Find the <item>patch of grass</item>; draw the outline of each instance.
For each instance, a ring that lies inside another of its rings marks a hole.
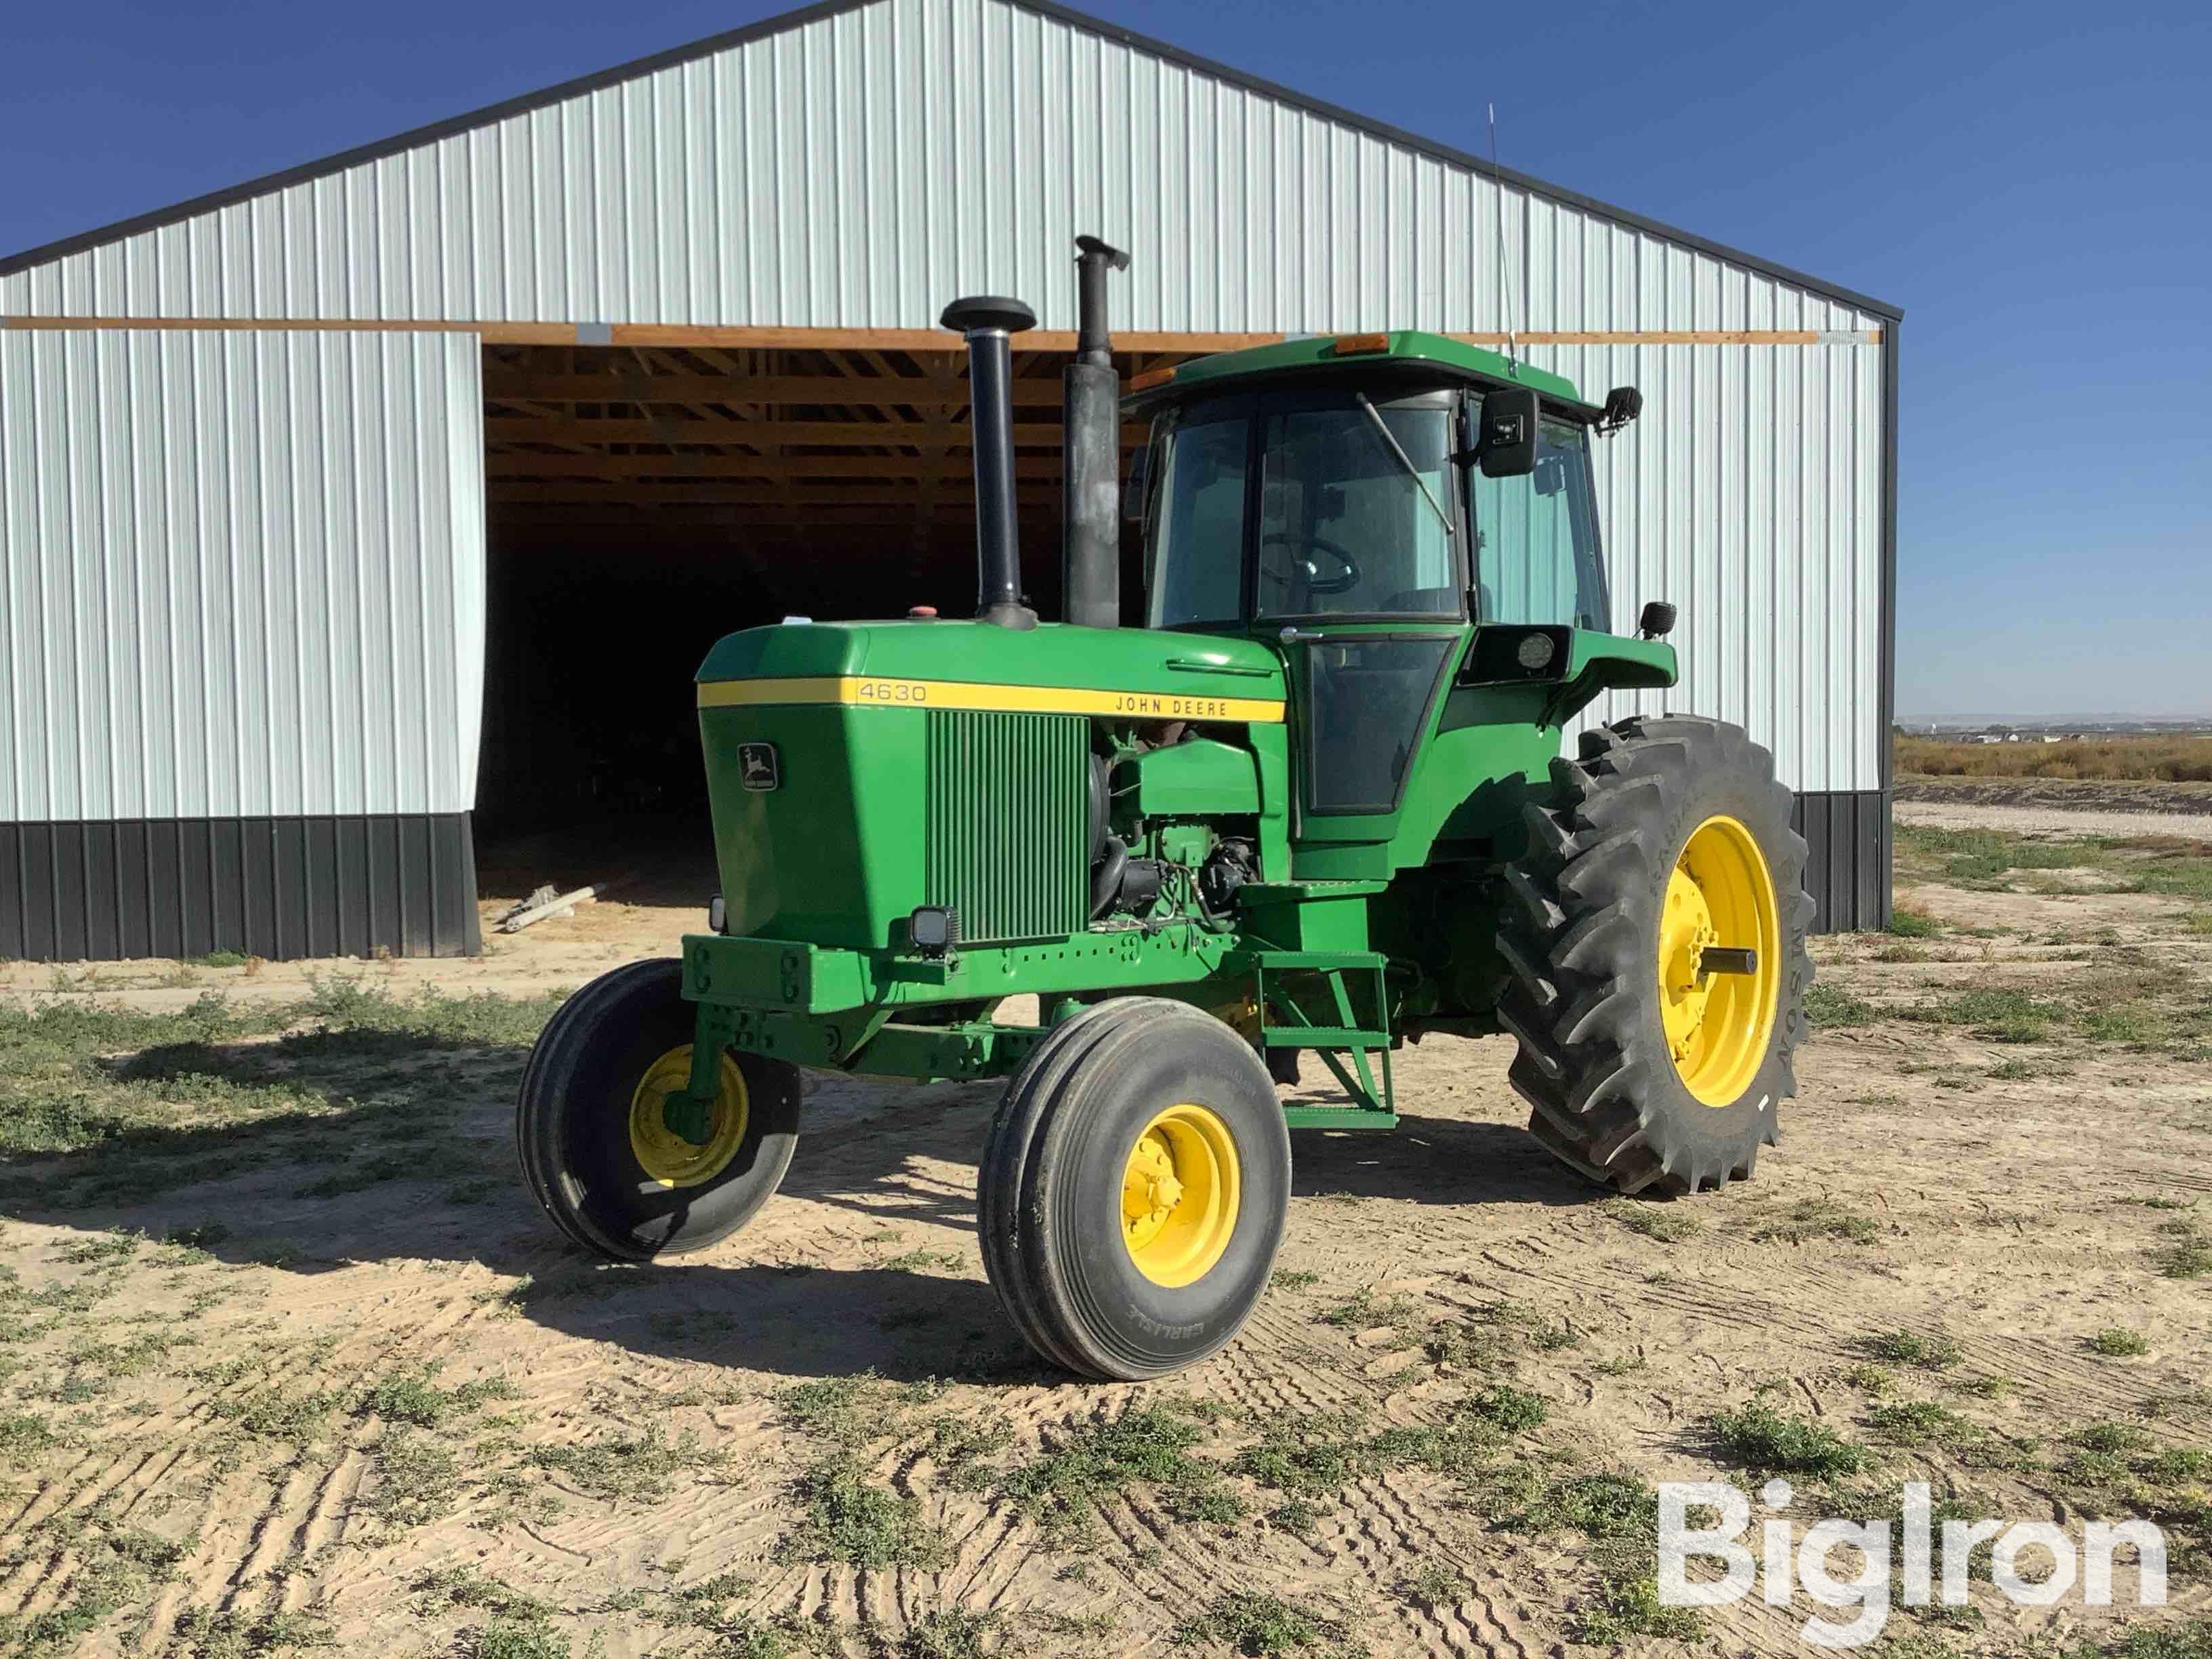
[[[548,1617],[553,1610],[550,1604],[527,1595],[469,1565],[424,1571],[410,1582],[409,1589],[416,1595],[420,1612],[434,1613],[454,1607],[473,1609],[528,1619]]]
[[[40,1613],[0,1616],[0,1637],[27,1659],[83,1651],[84,1640],[115,1613],[138,1602],[175,1576],[177,1567],[191,1553],[192,1540],[176,1542],[137,1528],[118,1527],[82,1514],[58,1517],[25,1542],[25,1553],[10,1553],[10,1563],[23,1560],[32,1547],[72,1555],[76,1566],[54,1600]]]
[[[1308,1651],[1352,1656],[1367,1651],[1346,1626],[1295,1603],[1270,1595],[1231,1591],[1218,1597],[1202,1610],[1188,1617],[1171,1638],[1177,1645],[1222,1644],[1250,1659],[1266,1659],[1266,1656]]]
[[[255,1615],[237,1608],[220,1610],[187,1607],[179,1614],[173,1630],[172,1652],[179,1646],[188,1647],[198,1659],[243,1659],[243,1656],[274,1654],[335,1646],[336,1632],[325,1621],[301,1613],[281,1610]]]
[[[1915,907],[1899,903],[1893,906],[1892,920],[1887,930],[1892,935],[1904,939],[1923,939],[1937,937],[1943,930],[1942,925],[1932,914]]]
[[[1970,1026],[1976,1036],[1988,1041],[2009,1043],[2029,1043],[2048,1040],[2069,1016],[2066,1007],[2015,988],[1987,987],[1971,989],[1942,1002],[1925,1002],[1899,1011],[1899,1018],[1919,1023]]]
[[[302,1444],[312,1443],[342,1402],[337,1394],[320,1389],[297,1394],[270,1387],[237,1399],[217,1399],[210,1407],[215,1416],[234,1419],[245,1431],[259,1437]]]
[[[1271,1274],[1270,1284],[1272,1289],[1288,1291],[1298,1291],[1309,1289],[1319,1282],[1322,1276],[1316,1271],[1306,1270],[1277,1269]]]
[[[2153,1251],[2153,1261],[2160,1273],[2166,1278],[2186,1279],[2212,1275],[2212,1244],[2191,1229],[2180,1232],[2174,1241]]]
[[[1781,1216],[1766,1218],[1755,1225],[1751,1236],[1754,1242],[1780,1242],[1797,1244],[1828,1239],[1869,1246],[1880,1241],[1881,1227],[1869,1218],[1856,1214],[1827,1198],[1797,1200]]]
[[[688,1431],[672,1443],[658,1425],[651,1425],[640,1436],[615,1435],[587,1443],[532,1447],[528,1460],[538,1468],[563,1474],[584,1494],[613,1502],[646,1502],[666,1496],[679,1473],[722,1463],[726,1454],[701,1445],[696,1434]]]
[[[462,1632],[454,1650],[458,1659],[568,1659],[573,1649],[568,1634],[542,1618],[526,1619],[502,1616],[481,1627]]]
[[[32,1412],[9,1411],[0,1413],[0,1456],[13,1463],[37,1455],[62,1443],[62,1438],[45,1419]]]
[[[1867,1425],[1888,1442],[1901,1445],[1955,1448],[1979,1439],[1982,1431],[1966,1418],[1936,1402],[1919,1401],[1875,1405],[1868,1413]]]
[[[1964,1357],[1964,1350],[1954,1338],[1941,1333],[1930,1335],[1896,1328],[1868,1339],[1863,1346],[1872,1358],[1892,1364],[1906,1365],[1930,1370],[1940,1370],[1958,1364]]]
[[[2146,1431],[2133,1425],[2109,1421],[2102,1421],[2083,1425],[2069,1437],[2075,1443],[2092,1452],[2112,1454],[2141,1449],[2150,1443],[2150,1437]]]
[[[1471,1587],[1464,1573],[1441,1562],[1431,1562],[1424,1565],[1398,1583],[1398,1593],[1402,1600],[1432,1607],[1448,1607],[1464,1599]]]
[[[1160,1402],[1136,1407],[1116,1418],[1079,1424],[1068,1428],[1034,1461],[1004,1474],[1003,1489],[1053,1540],[1076,1540],[1088,1536],[1098,1504],[1134,1483],[1146,1483],[1162,1492],[1170,1514],[1178,1519],[1224,1521],[1236,1519],[1243,1507],[1218,1466],[1191,1455],[1191,1449],[1207,1436],[1203,1425],[1177,1405]]]
[[[793,1488],[802,1506],[802,1516],[778,1547],[783,1559],[839,1562],[876,1570],[901,1565],[934,1570],[950,1559],[950,1550],[939,1529],[926,1520],[919,1497],[867,1483],[855,1456],[842,1449],[820,1458],[800,1475]]]
[[[2157,1625],[2138,1624],[2128,1628],[2118,1644],[2098,1650],[2084,1644],[2066,1656],[2064,1659],[2094,1659],[2100,1654],[2104,1659],[2212,1659],[2212,1620],[2199,1619],[2186,1624]]]
[[[898,1432],[913,1407],[925,1402],[933,1391],[926,1386],[906,1388],[885,1382],[871,1371],[858,1375],[825,1378],[792,1387],[778,1396],[787,1421],[803,1431],[852,1449],[864,1446]]]
[[[510,1401],[520,1398],[520,1390],[501,1376],[465,1382],[453,1389],[441,1388],[434,1382],[442,1367],[435,1361],[416,1367],[398,1369],[378,1378],[363,1395],[360,1409],[386,1419],[426,1428],[439,1427],[453,1417],[472,1411],[486,1401]]]
[[[1413,1302],[1403,1297],[1378,1300],[1372,1289],[1364,1287],[1316,1317],[1318,1322],[1340,1328],[1360,1330],[1386,1326],[1402,1326],[1418,1316],[1419,1309]]]
[[[1804,998],[1805,1014],[1813,1026],[1819,1029],[1842,1029],[1868,1025],[1882,1017],[1882,1011],[1869,1001],[1830,985],[1816,982],[1807,989]]]
[[[878,1265],[883,1270],[915,1273],[955,1269],[961,1265],[961,1258],[953,1253],[917,1249],[884,1260]]]
[[[2148,1354],[2150,1346],[2148,1338],[2137,1332],[2115,1327],[2104,1328],[2086,1340],[2086,1344],[2091,1351],[2106,1358],[2135,1358]]]
[[[1305,1498],[1292,1498],[1267,1513],[1267,1519],[1272,1525],[1297,1535],[1308,1537],[1316,1529],[1324,1512],[1320,1506]]]
[[[1721,1451],[1733,1461],[1755,1470],[1805,1474],[1828,1479],[1857,1474],[1867,1463],[1864,1449],[1842,1437],[1824,1425],[1782,1413],[1762,1401],[1753,1400],[1734,1410],[1716,1413],[1710,1425]]]
[[[1656,1577],[1613,1579],[1602,1586],[1580,1620],[1576,1639],[1592,1645],[1616,1646],[1637,1637],[1680,1641],[1694,1641],[1704,1633],[1704,1622],[1695,1608],[1667,1606],[1659,1600]]]
[[[1632,1231],[1662,1243],[1679,1243],[1701,1233],[1704,1224],[1686,1210],[1662,1201],[1641,1201],[1626,1197],[1607,1200],[1599,1208]]]
[[[977,1659],[985,1652],[984,1639],[997,1629],[1000,1619],[995,1612],[976,1612],[957,1607],[928,1610],[903,1633],[897,1648],[898,1659]]]
[[[450,1514],[459,1502],[462,1472],[454,1454],[419,1431],[403,1428],[388,1431],[375,1449],[376,1478],[361,1503],[368,1512],[394,1525],[410,1527],[425,1524]]]

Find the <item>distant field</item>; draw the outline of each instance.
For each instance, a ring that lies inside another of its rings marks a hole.
[[[2034,741],[1981,744],[1904,735],[1894,738],[1896,771],[1936,776],[2212,783],[2212,737],[2151,737],[2051,744]]]

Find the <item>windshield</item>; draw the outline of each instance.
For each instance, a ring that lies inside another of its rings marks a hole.
[[[1246,612],[1241,583],[1249,518],[1256,507],[1257,592],[1251,612],[1262,617],[1459,615],[1462,596],[1454,540],[1438,508],[1450,505],[1451,399],[1443,393],[1370,406],[1350,393],[1261,404],[1242,398],[1216,415],[1199,414],[1172,430],[1166,441],[1152,538],[1149,620],[1155,628],[1236,622]],[[1249,485],[1257,467],[1257,503]]]
[[[1547,418],[1540,423],[1536,469],[1528,476],[1492,479],[1468,468],[1479,620],[1489,623],[1565,625],[1602,631],[1609,627],[1608,604],[1600,562],[1584,428]]]

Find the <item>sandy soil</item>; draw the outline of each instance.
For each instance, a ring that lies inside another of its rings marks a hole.
[[[2197,840],[2212,837],[2212,819],[2197,812],[2089,809],[2057,805],[1994,805],[1924,797],[1895,801],[1893,810],[1897,822],[1952,830],[1990,829],[2030,836],[2175,836]]]
[[[103,1229],[230,1225],[212,1263],[133,1270],[85,1326],[107,1341],[175,1317],[205,1287],[231,1297],[190,1318],[199,1355],[250,1358],[234,1376],[160,1369],[117,1386],[129,1409],[66,1450],[18,1465],[0,1499],[0,1539],[96,1504],[114,1520],[194,1540],[141,1635],[112,1624],[78,1650],[161,1652],[197,1615],[253,1621],[289,1608],[326,1620],[346,1653],[438,1653],[499,1607],[442,1601],[427,1574],[465,1567],[554,1608],[553,1627],[604,1653],[757,1651],[669,1620],[683,1590],[727,1573],[734,1606],[830,1650],[939,1652],[915,1638],[947,1608],[992,1615],[987,1651],[1159,1653],[1192,1609],[1230,1588],[1295,1600],[1379,1654],[1559,1653],[1594,1594],[1584,1547],[1498,1526],[1452,1477],[1413,1467],[1352,1477],[1304,1534],[1271,1519],[1284,1497],[1242,1482],[1249,1514],[1228,1524],[1184,1519],[1142,1482],[1103,1501],[1088,1550],[1066,1548],[1000,1491],[960,1476],[933,1424],[963,1425],[1008,1464],[1143,1400],[1191,1398],[1267,1418],[1355,1409],[1372,1425],[1437,1424],[1486,1376],[1425,1352],[1419,1339],[1510,1299],[1556,1322],[1559,1342],[1512,1351],[1492,1370],[1550,1404],[1516,1455],[1537,1469],[1626,1469],[1644,1480],[1714,1476],[1711,1413],[1759,1396],[1871,1445],[1863,1345],[1883,1331],[1955,1340],[1956,1364],[1894,1375],[1888,1398],[1936,1400],[1987,1431],[2046,1445],[2011,1468],[1960,1451],[1881,1452],[1875,1486],[1925,1473],[1990,1515],[2064,1518],[2069,1491],[2048,1469],[2071,1429],[2122,1419],[2160,1445],[2204,1444],[2212,1426],[2198,1389],[2212,1355],[2212,1291],[2154,1270],[2165,1210],[2212,1194],[2212,1071],[2111,1045],[1998,1045],[1956,1026],[1885,1020],[1815,1037],[1800,1059],[1801,1094],[1755,1180],[1662,1211],[1703,1224],[1674,1243],[1644,1236],[1532,1144],[1504,1075],[1511,1045],[1434,1039],[1400,1056],[1401,1133],[1301,1136],[1283,1287],[1228,1351],[1188,1376],[1148,1388],[1077,1385],[1036,1370],[1012,1340],[983,1279],[974,1239],[974,1164],[996,1090],[817,1080],[791,1176],[752,1228],[700,1258],[640,1272],[596,1271],[559,1241],[513,1178],[462,1206],[438,1201],[448,1179],[505,1165],[517,1052],[426,1053],[419,1096],[448,1116],[453,1153],[356,1193],[303,1199],[301,1167],[278,1164],[141,1203],[16,1206],[0,1244],[27,1284],[75,1283],[68,1253]],[[2083,973],[2081,953],[2034,942],[2064,927],[2155,950],[2165,971],[2212,985],[2212,939],[2184,933],[2172,902],[2133,895],[1967,892],[1930,887],[1915,899],[1954,927],[2004,931],[1900,950],[1878,937],[1819,941],[1823,984],[1887,1005]],[[872,1374],[887,1383],[945,1379],[902,1430],[860,1447],[860,1470],[945,1533],[945,1565],[872,1569],[779,1559],[801,1502],[791,1483],[823,1450],[778,1402],[793,1384]],[[452,1511],[411,1525],[375,1511],[392,1422],[343,1413],[299,1446],[235,1431],[270,1390],[339,1389],[422,1362],[442,1363],[441,1383],[504,1376],[520,1393],[451,1437],[463,1472]],[[602,903],[521,936],[482,962],[352,965],[393,989],[541,991],[672,945],[690,910]],[[316,969],[203,969],[189,987],[121,968],[57,993],[50,973],[14,968],[1,982],[36,1003],[96,996],[156,1009],[206,991],[283,995]],[[617,1496],[538,1451],[653,1433],[714,1453],[647,1495]],[[2014,1608],[1978,1586],[1987,1629],[1945,1635],[1961,1652],[2021,1652],[2105,1614]],[[1804,1613],[1748,1602],[1712,1614],[1716,1652],[1795,1653]],[[0,1562],[0,1609],[32,1613],[64,1600],[75,1564],[45,1553]],[[1809,1204],[1855,1218],[1867,1240],[1786,1236]],[[2085,1342],[2108,1326],[2142,1334],[2147,1356],[2101,1358]],[[1430,1565],[1461,1574],[1447,1591],[1403,1589]],[[1197,1455],[1225,1458],[1250,1427],[1222,1429]],[[1324,1320],[1364,1291],[1377,1317]],[[2209,1606],[2203,1579],[2176,1584],[2182,1608]]]

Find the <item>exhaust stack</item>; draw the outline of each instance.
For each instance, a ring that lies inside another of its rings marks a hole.
[[[1064,538],[1063,569],[1066,621],[1079,625],[1109,629],[1120,625],[1119,386],[1108,329],[1107,275],[1129,267],[1130,255],[1093,236],[1078,236],[1079,324],[1076,358],[1064,372]]]
[[[968,345],[971,394],[971,434],[976,503],[979,582],[977,619],[1002,627],[1024,630],[1036,626],[1036,613],[1022,602],[1012,432],[1010,336],[1035,326],[1035,314],[1021,301],[999,296],[974,296],[953,301],[941,313],[940,325],[963,334]]]

